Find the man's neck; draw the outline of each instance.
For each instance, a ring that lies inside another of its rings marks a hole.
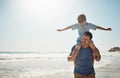
[[[88,48],[90,46],[88,45],[82,45],[83,48]]]

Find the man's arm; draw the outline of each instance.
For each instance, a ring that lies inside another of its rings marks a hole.
[[[110,31],[113,29],[109,28],[104,28],[100,26],[97,26],[97,29],[104,30],[105,30],[108,31],[106,30]]]
[[[101,60],[101,56],[99,51],[98,48],[94,48],[94,52],[92,52],[96,54],[95,55],[94,57],[96,61],[100,61]]]
[[[67,26],[69,27],[66,27],[62,29],[57,29],[57,31],[62,31],[66,30],[71,29],[71,26]]]
[[[100,55],[99,49],[97,48],[96,47],[93,43],[94,42],[90,41],[89,45],[93,51],[94,58],[96,61],[100,61],[101,58]]]

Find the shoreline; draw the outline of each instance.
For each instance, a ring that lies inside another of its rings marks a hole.
[[[31,59],[25,59],[19,60],[14,59],[9,61],[10,60],[4,60],[4,63],[3,60],[0,62],[0,78],[74,78],[74,72],[73,74],[74,69],[73,64],[72,62],[68,62],[66,59],[66,56],[63,54],[62,58],[61,55],[57,54],[59,56],[56,56],[56,54],[51,54],[51,55],[47,56],[42,55],[42,58],[40,55],[40,58],[34,58],[34,57]],[[120,57],[120,53],[105,53],[105,51],[102,55],[102,58],[99,63],[95,61],[94,67],[95,67],[96,78],[120,78],[120,59],[119,61]],[[15,57],[19,56],[19,54],[17,55],[15,55]],[[26,56],[29,54],[24,55]],[[10,55],[9,55],[10,57],[12,56]],[[52,57],[50,56],[52,55]],[[54,55],[54,58],[53,56]]]

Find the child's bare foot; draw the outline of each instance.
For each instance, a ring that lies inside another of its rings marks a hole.
[[[72,56],[68,56],[67,60],[68,58],[68,63],[70,61],[74,61],[74,58]]]

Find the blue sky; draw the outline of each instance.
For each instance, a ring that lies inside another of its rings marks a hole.
[[[63,32],[57,32],[56,30],[59,28],[63,28],[67,26],[71,25],[77,22],[77,16],[80,14],[85,14],[87,17],[87,22],[90,22],[97,25],[101,26],[105,28],[110,27],[112,28],[112,31],[105,31],[99,30],[93,31],[91,30],[94,36],[93,40],[96,46],[101,50],[107,50],[112,47],[116,46],[120,46],[120,37],[119,33],[120,25],[120,0],[91,0],[93,1],[87,0],[0,0],[0,51],[69,51],[70,49],[76,42],[78,35],[77,31],[68,30]]]

